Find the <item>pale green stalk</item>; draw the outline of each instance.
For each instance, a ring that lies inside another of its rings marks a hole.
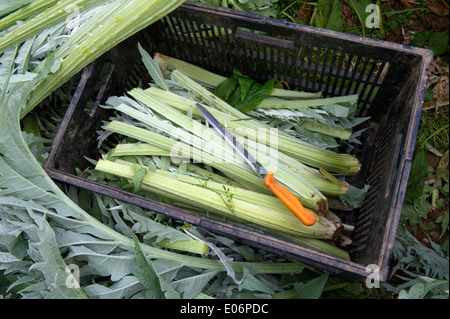
[[[326,195],[338,196],[347,193],[348,189],[348,184],[341,181],[338,183],[335,182],[336,178],[330,181],[329,176],[332,174],[326,175],[319,175],[318,173],[304,174],[303,171],[298,171],[295,166],[297,162],[294,160],[289,163],[287,167],[307,179],[323,193]],[[136,143],[134,144],[120,144],[115,147],[110,154],[110,156],[118,157],[132,155],[143,155],[149,156],[153,155],[160,156],[171,156],[170,151],[155,146],[147,143]],[[223,184],[236,182],[228,179],[221,180],[221,176],[202,169],[192,164],[188,164],[188,171],[192,171],[204,176],[209,176],[214,180],[221,181]],[[271,193],[266,189],[258,189],[266,192],[264,193]],[[260,184],[260,178],[255,178],[256,182]],[[239,184],[238,180],[235,184]]]
[[[210,88],[214,89],[227,79],[227,78],[192,64],[157,52],[154,56],[157,60],[163,72],[178,70],[191,78],[195,81]],[[277,88],[274,89],[270,96],[292,99],[303,99],[318,98],[322,96],[322,92],[315,93],[295,91],[288,90]]]
[[[0,19],[0,31],[4,30],[16,24],[17,21],[25,21],[30,18],[40,13],[44,10],[52,6],[58,2],[58,0],[36,0],[23,7],[5,16]]]
[[[271,131],[275,136],[278,141],[278,159],[280,163],[289,168],[309,181],[321,192],[328,195],[344,195],[348,190],[348,186],[342,185],[338,187],[327,182],[317,170],[305,165],[301,162],[291,156],[285,154],[286,150],[283,146],[287,144],[281,142],[277,138],[283,138],[278,135],[278,131]],[[192,112],[193,118],[199,119],[203,118],[199,110],[194,105],[196,101],[153,87],[145,90],[145,93],[175,108],[184,113]],[[260,128],[247,121],[236,121],[236,118],[230,115],[213,108],[203,105],[224,127],[234,130],[238,132],[242,131],[250,138],[257,141]],[[145,97],[140,95],[141,100],[145,101]]]
[[[169,157],[171,156],[170,151],[160,148],[150,144],[144,143],[131,143],[129,144],[118,144],[112,151],[109,156],[113,157],[134,156],[164,156]],[[243,186],[238,183],[230,179],[204,169],[193,164],[187,163],[186,166],[186,172],[189,173],[189,172],[199,176],[202,178],[215,181],[232,186]],[[176,164],[180,164],[178,163],[182,160],[176,162]]]
[[[355,175],[360,171],[361,163],[354,156],[346,154],[340,154],[327,150],[321,149],[294,141],[289,139],[284,139],[278,143],[284,145],[283,150],[286,154],[291,156],[303,163],[319,169],[323,168],[334,174],[345,175]]]
[[[176,181],[198,186],[215,192],[225,198],[226,198],[232,194],[232,199],[239,199],[257,206],[262,206],[269,209],[277,211],[286,211],[286,207],[275,197],[258,193],[212,180],[206,180],[186,175],[173,173],[168,171],[157,170],[152,173],[176,180]],[[293,236],[278,232],[277,235],[293,243],[299,244],[303,246],[327,253],[350,261],[349,253],[326,241],[320,240],[314,238]],[[125,161],[117,160],[116,163],[134,168],[135,164]],[[143,187],[144,190],[151,191],[155,189],[151,187]],[[158,193],[164,196],[166,193],[160,191]],[[273,228],[266,228],[270,231],[273,232]],[[264,225],[259,225],[259,227],[265,229]],[[192,204],[189,202],[185,201],[184,204]],[[176,195],[173,199],[177,199]],[[194,207],[197,205],[193,203]]]
[[[224,112],[234,116],[238,119],[248,119],[249,117],[243,113],[233,107],[218,97],[196,82],[190,79],[189,77],[178,70],[174,70],[171,74],[171,78],[179,84],[185,89],[191,92],[196,93],[201,100],[205,102]],[[254,121],[253,119],[249,121]]]
[[[261,206],[274,210],[279,211],[287,210],[286,206],[276,197],[272,194],[268,195],[259,193],[253,191],[238,187],[213,181],[207,181],[199,179],[194,177],[183,175],[178,174],[174,175],[172,172],[158,170],[154,173],[170,178],[176,177],[176,180],[182,182],[203,187],[207,189],[212,190],[225,196],[228,194],[232,194],[233,199],[236,198],[252,204],[254,205]]]
[[[154,156],[152,155],[159,156],[170,156],[170,150],[165,149],[146,143],[128,143],[126,144],[118,144],[109,154],[109,156],[116,157],[126,156],[130,155],[135,156]]]
[[[274,89],[270,96],[275,97],[277,97],[287,99],[308,99],[319,98],[322,96],[322,92],[318,92],[316,93],[312,92],[295,91],[277,88],[274,88]]]
[[[332,127],[328,125],[322,123],[316,122],[318,123],[307,121],[303,122],[298,126],[309,130],[313,132],[323,133],[324,134],[344,140],[349,140],[352,134],[352,131],[347,129],[343,129]]]
[[[191,146],[197,146],[204,151],[208,148],[214,147],[211,154],[216,154],[221,155],[224,162],[240,164],[246,166],[243,161],[228,144],[225,143],[223,139],[211,138],[216,135],[214,131],[200,123],[196,122],[195,129],[193,120],[185,115],[173,109],[169,106],[161,103],[145,93],[142,89],[134,89],[128,93],[141,102],[192,133],[188,138],[188,133],[183,131],[172,129],[176,135],[180,134],[181,140],[191,143]],[[287,169],[280,163],[274,163],[270,162],[266,163],[260,161],[258,149],[258,145],[255,145],[255,149],[247,148],[250,153],[254,154],[254,157],[264,165],[266,169],[275,173],[277,179],[288,187],[301,197],[302,203],[310,208],[327,210],[326,197],[309,181],[300,175]],[[121,104],[114,108],[146,124],[151,125],[165,132],[170,132],[170,127],[164,128],[167,124],[154,118],[154,116],[143,113],[127,105]],[[205,140],[200,139],[205,138]]]
[[[182,182],[150,172],[144,176],[143,184],[152,188],[158,189],[164,194],[170,194],[180,200],[186,199],[189,203],[195,202],[197,207],[221,213],[231,218],[235,218],[266,227],[285,233],[298,236],[326,239],[333,239],[339,227],[318,215],[316,223],[312,226],[305,226],[286,208],[283,210],[274,210],[267,207],[255,205],[239,199],[232,198],[232,202],[225,200],[214,191],[201,187]],[[124,178],[131,180],[135,173],[132,167],[106,160],[99,160],[95,169],[105,172]],[[255,196],[260,195],[255,192]]]
[[[197,128],[200,132],[198,134],[194,128],[193,123],[189,121],[182,121],[180,127],[176,127],[169,123],[160,119],[153,115],[146,114],[136,109],[125,104],[120,104],[114,107],[117,110],[143,123],[169,135],[174,138],[184,142],[183,144],[188,144],[204,153],[220,156],[223,162],[232,163],[243,168],[247,168],[242,161],[237,161],[236,155],[229,145],[226,145],[223,140],[219,138],[208,140],[201,138],[215,136],[214,131],[203,126],[199,122]],[[175,114],[175,118],[178,115],[183,115],[181,114]],[[172,120],[173,117],[168,117]]]
[[[322,252],[347,260],[351,260],[349,253],[345,250],[337,246],[332,242],[318,239],[314,238],[293,236],[288,235],[280,233],[275,233],[274,235],[293,243],[309,248]]]
[[[266,108],[271,109],[282,108],[291,109],[312,108],[319,107],[332,104],[347,103],[357,103],[359,95],[352,95],[348,96],[342,96],[326,98],[315,99],[301,100],[290,100],[271,97],[264,100],[259,104],[257,108]]]
[[[49,1],[44,1],[33,6],[27,9],[31,13],[46,8],[45,10],[28,20],[12,32],[8,33],[0,39],[0,53],[4,52],[6,48],[20,44],[29,38],[42,32],[43,30],[53,26],[65,20],[69,15],[73,14],[70,9],[77,8],[85,10],[89,10],[91,8],[107,2],[107,0],[64,0],[52,5],[47,2]],[[24,18],[28,15],[19,12],[18,14],[13,14],[12,18],[7,16],[0,24],[0,29],[12,23],[8,21],[18,21],[11,19]]]
[[[204,255],[208,252],[208,248],[207,244],[201,241],[197,240],[181,240],[173,242],[166,238],[156,243],[156,246],[159,247],[172,249]]]
[[[283,152],[297,159],[307,165],[318,168],[322,167],[332,173],[348,175],[353,175],[359,172],[361,164],[355,157],[347,154],[340,154],[327,150],[322,149],[294,138],[286,133],[279,132],[278,148]],[[248,116],[234,108],[176,69],[172,74],[172,78],[187,90],[195,93],[204,101],[224,112],[229,114],[241,120],[250,118]],[[255,119],[245,121],[248,126],[253,124],[257,127],[268,129],[269,126]]]
[[[219,75],[197,66],[181,60],[159,53],[155,53],[154,58],[157,59],[159,65],[162,71],[167,74],[169,72],[177,69],[186,74],[194,80],[204,85],[214,88],[218,86],[227,79],[226,77]]]
[[[177,181],[203,187],[207,189],[212,190],[223,195],[227,195],[228,193],[233,194],[233,198],[240,199],[252,204],[262,206],[276,210],[286,210],[286,207],[272,194],[261,194],[241,187],[228,184],[226,180],[225,183],[216,181],[212,179],[206,179],[183,174],[179,174],[169,171],[165,171],[157,169],[152,173],[169,178],[173,178]],[[124,160],[118,159],[113,162],[115,163],[128,166],[134,169],[136,164]]]
[[[232,186],[241,187],[244,185],[241,185],[237,182],[228,178],[215,173],[213,173],[205,169],[199,167],[193,164],[187,164],[187,172],[197,175],[206,179],[210,180],[227,185]]]
[[[92,33],[104,23],[104,22],[114,18],[119,10],[123,9],[127,4],[127,0],[119,0],[121,3],[108,2],[104,5],[92,8],[96,12],[90,11],[89,13],[93,15],[85,21],[80,21],[81,25],[77,30],[72,30],[69,37],[59,46],[55,50],[53,54],[53,59],[57,61],[57,60],[66,58],[71,52],[71,51],[81,43],[90,37]],[[46,60],[44,60],[32,71],[39,72],[44,68]],[[85,11],[76,18],[82,19],[88,11]],[[71,7],[71,11],[76,9]]]
[[[64,59],[59,68],[56,72],[50,74],[36,87],[22,112],[22,117],[32,109],[43,99],[87,65],[112,48],[122,41],[168,14],[182,4],[185,1],[179,0],[127,0],[125,8],[122,1],[118,1],[111,10],[115,11],[114,16],[105,18],[99,15],[97,21],[98,23],[97,28],[92,28],[92,33],[80,43],[78,43]]]
[[[221,159],[193,147],[188,147],[188,145],[184,144],[188,149],[188,151],[183,151],[183,154],[178,154],[173,151],[183,147],[182,142],[178,142],[172,139],[150,131],[117,121],[112,121],[104,127],[104,129],[127,136],[131,137],[146,143],[157,146],[170,152],[171,156],[178,157],[189,157],[192,161],[206,164],[219,170],[229,177],[238,182],[247,188],[264,193],[268,191],[261,183],[261,179],[250,171],[248,167],[242,168],[232,164],[224,162]]]

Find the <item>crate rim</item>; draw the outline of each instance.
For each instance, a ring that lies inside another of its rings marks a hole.
[[[351,34],[343,32],[326,29],[313,26],[305,25],[293,22],[264,16],[260,14],[227,8],[201,3],[189,1],[186,1],[180,6],[185,7],[195,7],[196,9],[205,13],[219,13],[225,16],[245,18],[248,21],[260,24],[274,25],[286,27],[290,29],[316,33],[322,36],[350,41],[356,43],[361,43],[363,40],[365,44],[370,44],[379,47],[404,53],[406,52],[412,54],[422,56],[424,65],[428,65],[433,60],[434,52],[430,49],[422,48],[414,46],[396,43],[378,39]]]

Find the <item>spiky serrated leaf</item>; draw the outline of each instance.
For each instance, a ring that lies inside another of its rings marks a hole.
[[[110,276],[111,280],[115,282],[130,274],[131,273],[131,269],[137,265],[136,261],[132,252],[127,251],[104,254],[94,251],[84,246],[72,246],[70,252],[67,257],[80,262],[81,260],[88,263],[80,269],[82,271],[89,274],[101,276]]]
[[[164,293],[161,287],[160,280],[153,267],[151,263],[147,259],[142,251],[138,238],[133,233],[133,240],[135,245],[135,249],[136,259],[140,267],[133,268],[132,272],[147,289],[149,289],[149,293],[147,296],[153,299],[161,299],[164,297]]]
[[[171,284],[177,291],[183,294],[183,299],[192,299],[202,291],[208,283],[217,273],[217,271],[206,271],[196,275],[192,276],[182,279],[176,281]]]
[[[67,280],[70,274],[71,274],[59,251],[55,236],[50,226],[44,217],[38,215],[29,210],[30,215],[36,223],[35,227],[30,227],[25,230],[30,236],[33,231],[34,235],[38,237],[39,241],[30,244],[35,250],[39,252],[39,261],[33,264],[30,268],[30,270],[38,270],[42,272],[44,276],[48,291],[46,297],[57,298],[86,298],[85,294],[78,286],[71,286],[67,284]]]

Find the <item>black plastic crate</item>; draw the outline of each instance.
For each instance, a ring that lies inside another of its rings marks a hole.
[[[78,87],[54,141],[50,155],[44,165],[45,170],[54,179],[131,203],[210,230],[258,248],[262,248],[282,256],[295,259],[322,270],[360,281],[368,276],[367,266],[373,264],[379,267],[380,281],[386,281],[389,271],[388,262],[394,243],[408,181],[426,88],[428,67],[432,59],[432,51],[266,18],[253,14],[187,2],[171,14],[117,46],[85,68]],[[358,116],[371,116],[372,124],[362,137],[363,145],[355,147],[355,154],[362,163],[361,172],[347,181],[359,188],[369,183],[370,189],[363,207],[347,214],[354,227],[351,237],[354,243],[350,252],[353,261],[348,261],[291,243],[247,228],[216,220],[100,184],[78,177],[75,172],[76,168],[84,169],[90,165],[86,158],[99,158],[97,135],[101,122],[111,115],[110,111],[97,107],[109,96],[122,94],[140,83],[147,83],[141,77],[145,73],[137,48],[137,41],[149,52],[158,52],[190,62],[225,76],[230,75],[234,67],[260,81],[273,77],[287,82],[291,88],[307,91],[322,91],[327,97],[360,93]],[[87,101],[95,101],[94,106],[87,106]]]

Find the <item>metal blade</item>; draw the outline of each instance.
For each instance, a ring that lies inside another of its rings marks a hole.
[[[203,116],[206,120],[225,140],[244,160],[256,173],[259,177],[260,176],[263,180],[269,172],[249,154],[245,148],[228,132],[225,129],[217,120],[213,115],[200,104],[196,103],[197,108],[198,108]]]

